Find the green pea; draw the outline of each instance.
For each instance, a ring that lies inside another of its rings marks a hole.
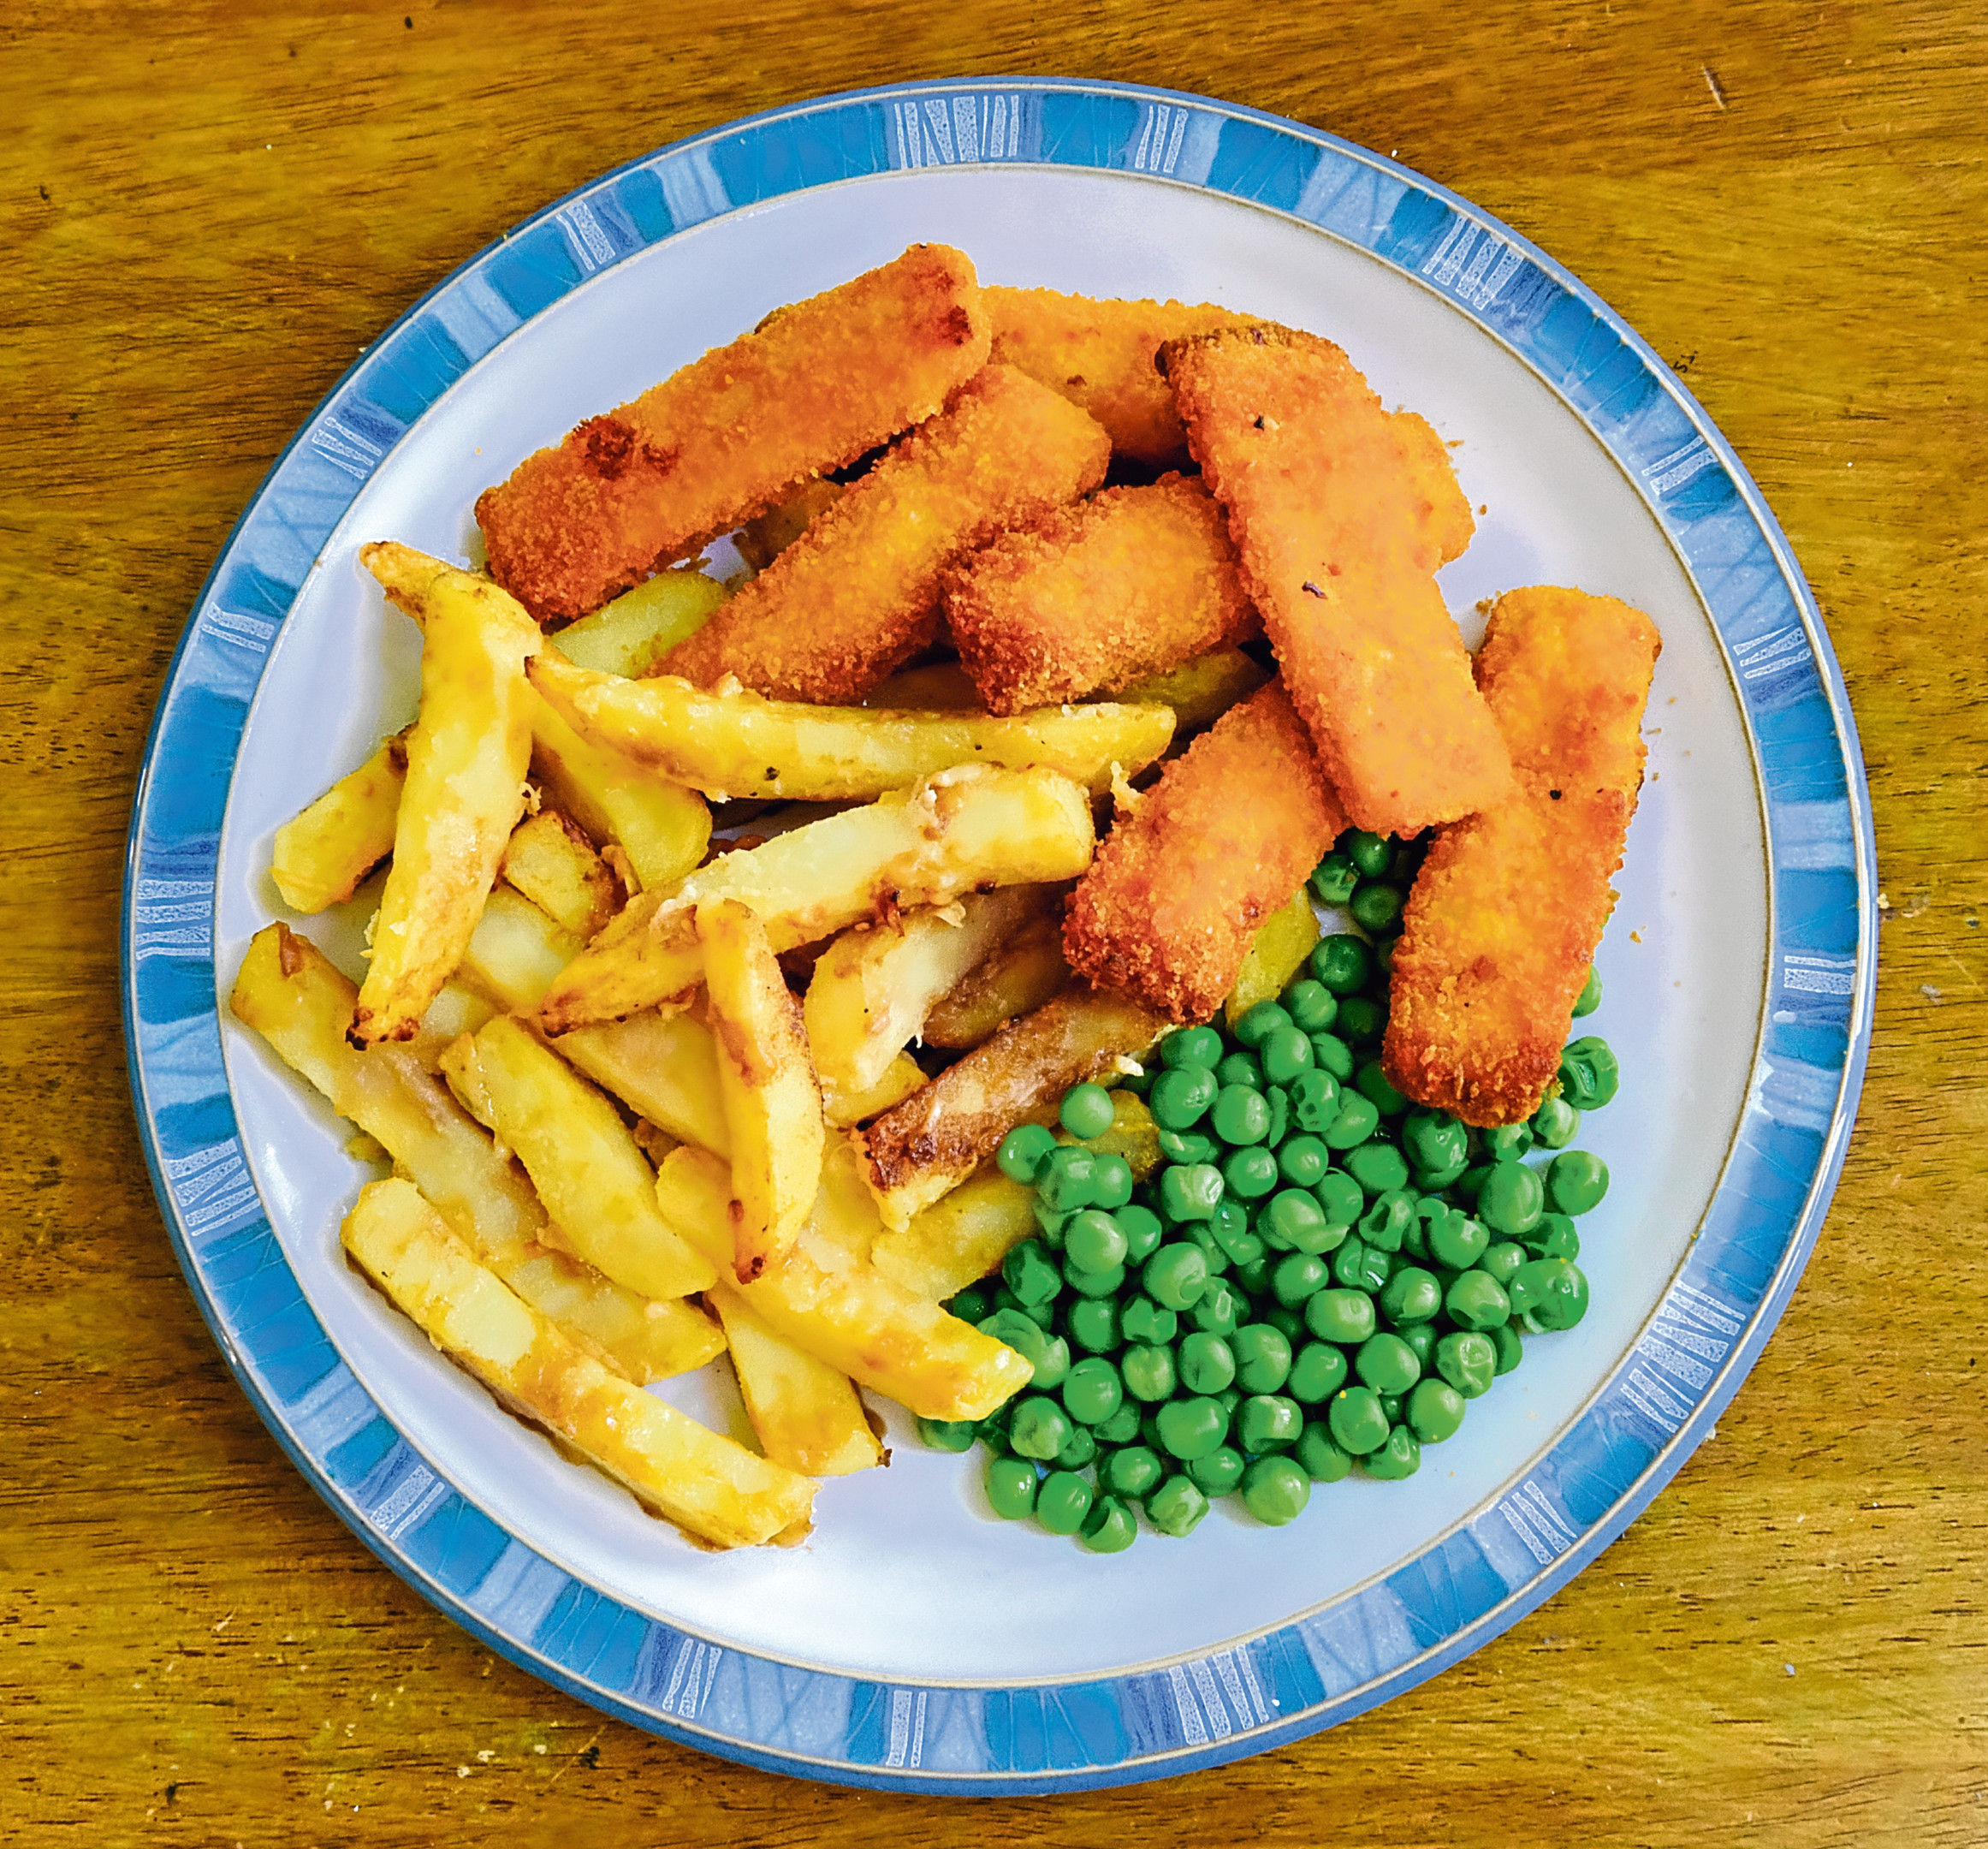
[[[1058,1146],[1052,1131],[1039,1124],[1024,1124],[1009,1132],[1001,1143],[996,1156],[997,1167],[1010,1179],[1027,1186],[1034,1184],[1041,1164]]]
[[[1290,1095],[1287,1087],[1279,1085],[1270,1085],[1265,1092],[1271,1111],[1271,1126],[1266,1141],[1272,1149],[1280,1146],[1286,1138],[1290,1124]]]
[[[1434,1353],[1440,1331],[1433,1320],[1424,1322],[1396,1325],[1396,1332],[1415,1355],[1418,1364],[1425,1374],[1433,1370]],[[1439,1282],[1436,1287],[1436,1297],[1439,1307],[1442,1293]]]
[[[1224,1043],[1220,1032],[1204,1026],[1181,1029],[1170,1034],[1160,1043],[1160,1063],[1170,1071],[1185,1067],[1212,1069],[1223,1055]]]
[[[1094,1205],[1107,1210],[1115,1210],[1130,1202],[1134,1184],[1134,1178],[1130,1165],[1123,1156],[1114,1153],[1100,1153],[1095,1156],[1093,1171],[1092,1191]]]
[[[1246,1461],[1242,1454],[1225,1443],[1203,1456],[1187,1463],[1187,1475],[1211,1500],[1230,1494],[1237,1488],[1244,1473]]]
[[[1301,1134],[1288,1137],[1277,1152],[1280,1176],[1296,1188],[1314,1187],[1324,1177],[1330,1166],[1332,1151],[1314,1136]]]
[[[1375,1332],[1376,1322],[1374,1300],[1362,1291],[1342,1287],[1323,1290],[1309,1299],[1305,1310],[1306,1327],[1322,1341],[1350,1346],[1363,1342]]]
[[[1083,1520],[1079,1536],[1081,1544],[1090,1552],[1100,1554],[1114,1554],[1129,1549],[1137,1537],[1137,1522],[1130,1511],[1117,1500],[1107,1496],[1097,1498]]]
[[[1415,1474],[1420,1465],[1420,1445],[1412,1430],[1404,1424],[1395,1424],[1390,1430],[1384,1443],[1362,1458],[1362,1466],[1370,1476],[1386,1480],[1401,1480]]]
[[[1583,1319],[1589,1304],[1589,1288],[1584,1274],[1572,1262],[1558,1259],[1538,1259],[1522,1265],[1513,1277],[1510,1289],[1513,1310],[1529,1331],[1561,1330],[1574,1328]]]
[[[1591,964],[1582,989],[1571,1010],[1574,1018],[1582,1018],[1594,1012],[1599,1007],[1603,996],[1603,985],[1598,972]]]
[[[1311,1036],[1314,1051],[1314,1070],[1323,1071],[1343,1087],[1351,1080],[1356,1064],[1351,1047],[1336,1033],[1324,1032]]]
[[[1067,1339],[1074,1347],[1091,1354],[1104,1354],[1119,1346],[1118,1305],[1111,1299],[1081,1300],[1070,1307],[1066,1319]]]
[[[1273,1302],[1267,1305],[1259,1304],[1256,1313],[1258,1322],[1281,1333],[1294,1350],[1303,1337],[1305,1331],[1301,1311]]]
[[[1012,1416],[1013,1404],[1012,1400],[976,1425],[976,1436],[994,1456],[1011,1455],[1012,1448],[1008,1442],[1008,1424]]]
[[[1496,1373],[1500,1376],[1513,1370],[1519,1365],[1522,1358],[1522,1345],[1516,1320],[1489,1332],[1497,1354]]]
[[[1355,1048],[1380,1039],[1386,1021],[1386,1010],[1380,1003],[1366,996],[1353,996],[1342,999],[1337,1027],[1339,1037]]]
[[[1258,1053],[1260,1059],[1264,1043],[1275,1033],[1292,1027],[1291,1018],[1278,1002],[1267,1000],[1255,1004],[1240,1016],[1234,1025],[1234,1037],[1243,1046]]]
[[[1168,1477],[1146,1500],[1147,1516],[1159,1532],[1172,1538],[1185,1538],[1206,1515],[1210,1506],[1207,1497],[1188,1476],[1182,1474]]]
[[[1309,877],[1310,889],[1319,902],[1328,907],[1344,907],[1356,889],[1360,876],[1350,858],[1344,853],[1334,852],[1327,853]]]
[[[1482,1186],[1497,1165],[1487,1162],[1476,1163],[1468,1167],[1451,1186],[1451,1192],[1464,1206],[1474,1210],[1481,1192]]]
[[[1261,1198],[1273,1190],[1279,1180],[1278,1161],[1273,1151],[1261,1144],[1232,1151],[1222,1166],[1220,1176],[1225,1191],[1244,1201]]]
[[[1109,1418],[1124,1402],[1123,1385],[1117,1369],[1109,1360],[1095,1355],[1071,1366],[1062,1384],[1060,1397],[1070,1417],[1083,1426],[1094,1426]]]
[[[1045,1477],[1037,1491],[1035,1513],[1041,1525],[1053,1535],[1070,1536],[1077,1533],[1091,1507],[1094,1495],[1090,1485],[1079,1475],[1069,1470],[1054,1470]]]
[[[1071,1135],[1083,1140],[1101,1137],[1112,1127],[1114,1119],[1113,1101],[1106,1088],[1087,1080],[1071,1087],[1065,1093],[1059,1109],[1059,1122]]]
[[[1370,932],[1378,934],[1388,930],[1401,917],[1405,896],[1398,887],[1382,880],[1362,880],[1346,907],[1352,920]]]
[[[1376,1294],[1385,1287],[1392,1270],[1389,1254],[1368,1245],[1359,1237],[1350,1237],[1332,1254],[1332,1269],[1335,1282],[1344,1287]]]
[[[1214,1068],[1218,1080],[1221,1085],[1242,1085],[1259,1091],[1264,1090],[1265,1083],[1261,1066],[1252,1052],[1238,1049],[1226,1054]]]
[[[1331,1483],[1341,1481],[1350,1472],[1353,1460],[1347,1452],[1333,1441],[1328,1424],[1316,1420],[1307,1423],[1293,1454],[1313,1481]]]
[[[1038,1476],[1033,1464],[1018,1458],[1003,1457],[992,1460],[987,1466],[982,1479],[988,1500],[996,1514],[1006,1519],[1021,1519],[1033,1512],[1037,1494]]]
[[[1343,1450],[1358,1458],[1385,1443],[1390,1427],[1378,1395],[1363,1385],[1353,1385],[1339,1392],[1330,1403],[1327,1421],[1332,1438]]]
[[[1349,1367],[1342,1349],[1326,1341],[1306,1342],[1296,1355],[1285,1388],[1291,1398],[1309,1405],[1326,1401],[1345,1384]]]
[[[1292,1113],[1303,1131],[1320,1133],[1329,1128],[1338,1114],[1340,1089],[1338,1081],[1331,1073],[1315,1067],[1298,1075],[1289,1088]]]
[[[1356,830],[1342,838],[1341,847],[1361,876],[1367,878],[1380,877],[1392,868],[1395,856],[1395,842],[1389,835],[1365,830]]]
[[[1042,1202],[1055,1212],[1066,1214],[1095,1204],[1092,1192],[1097,1159],[1092,1152],[1077,1146],[1059,1146],[1039,1168],[1036,1186]]]
[[[1328,1223],[1344,1228],[1350,1226],[1357,1221],[1364,1209],[1364,1193],[1350,1175],[1340,1170],[1331,1170],[1322,1178],[1313,1192]]]
[[[1271,1114],[1268,1101],[1261,1091],[1245,1084],[1225,1084],[1219,1094],[1208,1121],[1215,1134],[1228,1144],[1241,1146],[1261,1143],[1268,1134]]]
[[[1396,1327],[1430,1323],[1442,1310],[1444,1293],[1440,1285],[1431,1271],[1410,1264],[1394,1273],[1384,1288],[1378,1300],[1380,1311]]]
[[[1091,1466],[1098,1456],[1100,1448],[1092,1429],[1080,1424],[1074,1427],[1053,1460],[1057,1467],[1068,1471],[1083,1470]]]
[[[1498,1241],[1490,1245],[1478,1262],[1477,1269],[1493,1278],[1509,1291],[1511,1278],[1526,1262],[1528,1255],[1524,1246],[1514,1241]]]
[[[1225,1199],[1206,1225],[1216,1249],[1228,1263],[1248,1263],[1262,1257],[1266,1242],[1250,1229],[1249,1216],[1238,1201]]]
[[[1491,1244],[1489,1230],[1481,1222],[1460,1213],[1450,1212],[1428,1224],[1427,1236],[1429,1254],[1436,1262],[1453,1270],[1466,1271],[1476,1263]]]
[[[1071,1424],[1062,1408],[1053,1400],[1041,1394],[1032,1394],[1017,1401],[1009,1427],[1009,1440],[1015,1452],[1020,1456],[1042,1460],[1053,1459],[1070,1433]]]
[[[1177,1311],[1190,1308],[1206,1289],[1210,1272],[1207,1257],[1197,1246],[1185,1240],[1164,1244],[1142,1267],[1142,1281],[1146,1294],[1162,1307]]]
[[[1128,1400],[1122,1405],[1118,1412],[1093,1429],[1101,1445],[1123,1446],[1129,1443],[1139,1435],[1142,1408],[1138,1402]]]
[[[1572,1220],[1564,1214],[1549,1212],[1542,1216],[1539,1225],[1526,1235],[1523,1243],[1533,1257],[1547,1258],[1578,1259],[1581,1243]]]
[[[1276,1393],[1289,1376],[1292,1361],[1291,1343],[1285,1332],[1265,1322],[1260,1321],[1240,1327],[1228,1341],[1236,1362],[1236,1382],[1244,1393],[1255,1394]]]
[[[1536,1226],[1545,1209],[1545,1190],[1538,1171],[1517,1162],[1499,1162],[1485,1180],[1477,1204],[1478,1216],[1492,1230],[1516,1239]]]
[[[1302,1410],[1296,1400],[1285,1395],[1259,1394],[1242,1400],[1237,1417],[1237,1445],[1246,1454],[1257,1455],[1293,1446],[1301,1435],[1304,1421]]]
[[[1267,1252],[1265,1257],[1251,1263],[1236,1265],[1235,1275],[1238,1287],[1248,1297],[1261,1297],[1268,1293],[1273,1262]]]
[[[1460,1162],[1449,1168],[1441,1169],[1416,1168],[1412,1176],[1412,1185],[1421,1193],[1439,1193],[1449,1188],[1464,1172],[1468,1162]]]
[[[1225,1341],[1218,1336],[1198,1331],[1182,1338],[1178,1353],[1178,1370],[1181,1384],[1190,1394],[1205,1395],[1219,1392],[1229,1386],[1235,1376],[1235,1359]]]
[[[1310,954],[1310,966],[1314,978],[1341,1002],[1342,1014],[1344,999],[1364,989],[1372,974],[1373,964],[1371,948],[1363,938],[1344,933],[1324,936]]]
[[[1190,1313],[1198,1332],[1225,1338],[1234,1332],[1241,1322],[1242,1306],[1237,1292],[1223,1279],[1212,1280]]]
[[[1505,1290],[1492,1277],[1481,1270],[1474,1269],[1463,1273],[1451,1284],[1445,1296],[1445,1310],[1452,1321],[1466,1329],[1488,1330],[1504,1324],[1510,1316],[1510,1304]]]
[[[1301,977],[1287,986],[1280,1000],[1294,1025],[1307,1036],[1331,1029],[1337,1014],[1337,998],[1323,984],[1308,977]]]
[[[1160,1128],[1156,1133],[1156,1139],[1164,1156],[1172,1162],[1190,1165],[1210,1162],[1219,1151],[1220,1145],[1212,1137],[1196,1133],[1180,1133]]]
[[[1160,1242],[1163,1229],[1159,1217],[1142,1204],[1131,1204],[1113,1210],[1113,1216],[1127,1240],[1127,1263],[1142,1265]]]
[[[1581,1115],[1561,1097],[1554,1096],[1546,1099],[1530,1121],[1535,1142],[1539,1146],[1558,1150],[1565,1147],[1578,1133]]]
[[[1157,1430],[1165,1452],[1184,1462],[1206,1456],[1222,1443],[1227,1434],[1229,1418],[1220,1405],[1211,1397],[1175,1399],[1159,1407],[1156,1415]]]
[[[1310,1039],[1294,1026],[1276,1030],[1261,1043],[1260,1055],[1266,1076],[1272,1083],[1288,1085],[1313,1067],[1314,1055]]]
[[[1333,1150],[1348,1151],[1368,1141],[1378,1127],[1380,1115],[1376,1106],[1362,1093],[1342,1091],[1338,1110],[1331,1127],[1324,1133],[1324,1140]]]
[[[1116,1221],[1107,1212],[1089,1208],[1072,1216],[1064,1228],[1065,1263],[1083,1272],[1104,1273],[1122,1266],[1128,1252],[1128,1241]]]
[[[1494,1163],[1517,1161],[1530,1152],[1534,1135],[1529,1122],[1522,1121],[1516,1124],[1493,1127],[1483,1132],[1482,1141],[1485,1153]]]
[[[981,1332],[1018,1353],[1037,1368],[1041,1367],[1050,1338],[1041,1324],[1018,1308],[1001,1308],[977,1325]]]
[[[1408,1228],[1415,1223],[1413,1199],[1405,1191],[1398,1190],[1378,1195],[1357,1223],[1358,1234],[1369,1248],[1391,1253],[1401,1250]]]
[[[1606,1194],[1610,1180],[1608,1168],[1601,1158],[1586,1151],[1570,1150],[1557,1156],[1547,1168],[1546,1191],[1554,1210],[1569,1216],[1579,1216],[1593,1210]]]
[[[1172,1164],[1162,1170],[1160,1189],[1161,1216],[1173,1223],[1208,1220],[1227,1188],[1223,1172],[1208,1163],[1188,1165]]]
[[[1101,1299],[1115,1296],[1123,1286],[1126,1267],[1117,1263],[1101,1271],[1086,1269],[1074,1263],[1066,1255],[1063,1272],[1064,1281],[1074,1293],[1083,1297]]]
[[[1298,1307],[1326,1286],[1329,1280],[1329,1269],[1320,1257],[1297,1251],[1280,1262],[1273,1272],[1272,1288],[1279,1304],[1287,1308]]]
[[[1619,1085],[1619,1067],[1613,1052],[1599,1037],[1588,1037],[1575,1041],[1564,1049],[1558,1070],[1561,1094],[1576,1109],[1584,1110],[1600,1108],[1613,1100]]]
[[[1125,1390],[1130,1396],[1149,1405],[1166,1400],[1175,1391],[1176,1370],[1172,1349],[1155,1345],[1127,1347],[1119,1356],[1119,1366]]]
[[[1405,1421],[1420,1444],[1440,1442],[1453,1436],[1462,1427],[1467,1408],[1463,1396],[1445,1382],[1433,1378],[1420,1381],[1408,1398]]]
[[[1178,1329],[1178,1318],[1173,1310],[1163,1307],[1147,1296],[1136,1296],[1120,1304],[1120,1325],[1124,1340],[1130,1343],[1162,1347],[1173,1341]]]
[[[1112,1495],[1130,1499],[1145,1497],[1162,1482],[1166,1472],[1156,1452],[1143,1445],[1129,1445],[1111,1453],[1099,1469],[1100,1483]]]
[[[1402,1144],[1404,1153],[1417,1168],[1438,1172],[1455,1166],[1459,1173],[1468,1156],[1467,1127],[1446,1112],[1419,1107],[1407,1113],[1402,1130]]]
[[[974,1421],[952,1421],[929,1419],[922,1417],[917,1421],[921,1439],[927,1446],[943,1452],[963,1453],[971,1448],[979,1436]]]
[[[1413,1351],[1395,1334],[1382,1332],[1374,1334],[1361,1345],[1354,1361],[1355,1370],[1362,1382],[1381,1394],[1405,1394],[1420,1376],[1420,1364]]]
[[[992,1312],[994,1307],[988,1292],[981,1287],[969,1287],[953,1296],[946,1305],[947,1312],[961,1321],[976,1325]]]
[[[1180,1066],[1166,1071],[1156,1080],[1150,1095],[1149,1109],[1160,1129],[1181,1132],[1190,1130],[1213,1105],[1220,1089],[1213,1072],[1202,1066]]]
[[[1497,1348],[1490,1337],[1480,1332],[1465,1330],[1445,1335],[1436,1346],[1436,1372],[1466,1400],[1477,1397],[1488,1391],[1497,1370]]]

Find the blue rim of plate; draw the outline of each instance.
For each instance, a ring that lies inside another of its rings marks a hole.
[[[1291,121],[1195,96],[1135,86],[1022,78],[893,86],[822,98],[740,120],[632,162],[550,205],[463,265],[401,317],[339,383],[279,457],[228,538],[179,645],[152,728],[133,813],[123,901],[122,990],[134,1096],[156,1193],[200,1309],[247,1395],[309,1481],[381,1560],[493,1650],[596,1707],[662,1736],[763,1769],[858,1787],[998,1797],[1083,1789],[1173,1775],[1254,1754],[1353,1717],[1457,1661],[1559,1590],[1624,1530],[1706,1436],[1766,1341],[1813,1246],[1841,1166],[1863,1075],[1875,986],[1876,878],[1869,800],[1847,695],[1820,615],[1783,534],[1736,455],[1668,367],[1624,322],[1563,267],[1461,197],[1386,159]],[[1771,890],[1766,1019],[1725,1172],[1684,1261],[1635,1344],[1546,1454],[1470,1517],[1390,1573],[1298,1619],[1212,1652],[1117,1674],[992,1686],[870,1680],[794,1665],[681,1632],[574,1579],[465,1500],[393,1425],[336,1353],[287,1263],[249,1173],[223,1065],[213,950],[219,842],[234,767],[264,662],[317,556],[364,482],[432,403],[507,336],[600,271],[721,214],[818,187],[927,167],[978,164],[1124,171],[1255,205],[1312,225],[1417,279],[1522,359],[1567,403],[1637,485],[1712,613],[1760,769]]]

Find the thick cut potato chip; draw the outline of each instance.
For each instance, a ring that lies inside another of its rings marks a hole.
[[[1013,1019],[1034,1011],[1062,992],[1073,978],[1062,949],[1062,919],[1053,913],[1026,925],[962,980],[928,1013],[922,1036],[928,1045],[952,1049],[970,1049],[981,1044]]]
[[[884,1453],[852,1382],[843,1374],[775,1334],[736,1293],[720,1286],[709,1294],[724,1329],[742,1400],[766,1457],[814,1477],[844,1475],[877,1466]]]
[[[555,641],[560,654],[578,665],[609,675],[638,675],[703,625],[729,595],[726,585],[692,568],[668,568],[638,585],[599,609],[559,630]]]
[[[699,1013],[648,1010],[619,1022],[579,1029],[560,1038],[558,1051],[579,1070],[638,1114],[673,1136],[729,1159],[731,1142],[721,1095],[717,1049],[711,1032]]]
[[[373,756],[277,830],[272,849],[271,877],[285,904],[299,913],[313,913],[350,899],[366,875],[391,853],[407,767],[406,731],[385,740]]]
[[[536,903],[507,884],[494,888],[457,966],[454,980],[506,1013],[528,1011],[537,1007],[555,979],[584,946],[584,939],[559,924]]]
[[[507,843],[501,866],[501,878],[551,916],[562,928],[584,940],[594,935],[619,909],[624,900],[614,870],[601,859],[580,827],[555,809],[544,808],[519,823]]]
[[[341,1230],[345,1249],[442,1352],[472,1374],[507,1406],[537,1422],[629,1489],[645,1506],[711,1546],[729,1547],[768,1543],[809,1519],[816,1485],[785,1465],[754,1454],[610,1372],[482,1264],[410,1183],[389,1180],[368,1186]]]

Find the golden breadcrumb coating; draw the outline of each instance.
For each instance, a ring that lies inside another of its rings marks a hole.
[[[505,484],[485,490],[476,505],[493,577],[543,621],[588,614],[656,569],[766,509],[808,478],[843,467],[935,411],[985,363],[990,335],[971,261],[945,245],[917,245],[893,262],[770,316],[749,335],[707,354],[632,402],[580,425],[560,444],[525,459]]]
[[[1109,461],[1109,438],[1087,414],[1011,367],[991,365],[964,386],[945,411],[906,437],[696,632],[651,669],[709,686],[729,672],[745,687],[774,699],[822,704],[856,704],[937,634],[940,572],[957,555],[1098,485]]]
[[[1180,461],[1186,455],[1186,437],[1170,385],[1154,364],[1158,348],[1166,341],[1221,328],[1249,324],[1253,318],[1214,304],[1187,306],[1176,301],[1099,300],[1046,289],[988,287],[982,294],[993,329],[992,360],[1016,366],[1083,407],[1110,432],[1114,449],[1123,455],[1157,467]]]
[[[1030,528],[1010,532],[952,568],[942,580],[947,624],[964,668],[989,712],[1004,715],[1079,699],[1100,687],[1113,692],[1242,637],[1255,625],[1255,614],[1243,592],[1223,514],[1199,482],[1170,473],[1153,486],[1108,489],[1083,503],[1051,511]]]
[[[1509,592],[1493,606],[1476,676],[1511,752],[1516,789],[1483,813],[1445,828],[1430,850],[1409,898],[1393,961],[1383,1070],[1402,1093],[1481,1127],[1517,1122],[1535,1112],[1553,1080],[1577,1000],[1616,896],[1608,882],[1620,865],[1646,755],[1639,726],[1661,641],[1647,615],[1615,599],[1542,586]]]
[[[1314,757],[1307,731],[1279,683],[1273,682],[1223,716],[1115,824],[1070,901],[1064,947],[1071,966],[1096,986],[1134,996],[1180,1022],[1211,1019],[1233,985],[1257,926],[1290,899],[1346,825],[1345,818]]]
[[[1226,509],[1249,590],[1278,655],[1290,697],[1309,726],[1327,777],[1356,824],[1377,832],[1407,834],[1471,813],[1501,798],[1511,787],[1507,754],[1433,575],[1460,526],[1453,471],[1432,432],[1397,423],[1338,347],[1313,336],[1261,325],[1168,343],[1162,353],[1208,484]]]

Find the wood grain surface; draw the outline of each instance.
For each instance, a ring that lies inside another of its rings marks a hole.
[[[1976,1],[1403,4],[863,0],[674,5],[108,0],[61,8],[26,0],[1,21],[0,598],[10,670],[0,682],[0,894],[9,1124],[0,1150],[0,1339],[10,1381],[0,1447],[0,1839],[18,1842],[786,1844],[1015,1842],[1979,1844],[1988,1840],[1988,1630],[1984,1624],[1988,1163],[1985,609],[1988,15]],[[1828,1225],[1778,1334],[1709,1442],[1627,1535],[1567,1590],[1457,1668],[1353,1724],[1282,1751],[1157,1787],[990,1805],[859,1793],[777,1779],[672,1746],[599,1715],[493,1656],[375,1561],[306,1485],[232,1381],[181,1276],[146,1180],[126,1085],[117,1007],[117,907],[125,830],[151,713],[198,587],[261,474],[359,348],[450,269],[541,204],[622,160],[739,114],[824,92],[911,77],[1011,72],[1148,80],[1283,112],[1403,159],[1503,217],[1587,280],[1682,371],[1762,484],[1821,600],[1863,732],[1885,895],[1878,1015],[1861,1116]]]

